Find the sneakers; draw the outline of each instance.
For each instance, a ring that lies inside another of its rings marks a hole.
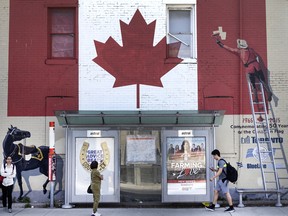
[[[231,212],[229,213],[235,212],[235,210],[233,206],[231,207],[225,208],[224,212]],[[209,205],[208,207],[205,207],[206,210],[211,211],[215,211],[215,205],[211,205],[213,204]]]
[[[11,208],[7,210],[9,211],[7,212],[12,213],[12,209]]]
[[[233,206],[228,208],[223,212],[231,212],[229,213],[235,212],[235,210]]]
[[[215,211],[215,205],[210,205],[204,208],[207,210],[210,211]]]

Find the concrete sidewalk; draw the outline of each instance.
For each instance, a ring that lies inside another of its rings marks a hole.
[[[213,212],[207,211],[203,208],[99,208],[98,212],[102,214],[102,216],[166,216],[194,216],[192,215],[202,216],[206,215],[213,216],[233,215],[236,216],[240,215],[245,216],[288,216],[288,207],[247,207],[243,208],[234,208],[237,210],[233,213],[224,213],[224,208],[219,208]],[[21,216],[91,216],[92,208],[73,208],[69,209],[55,208],[13,208],[12,213],[8,213],[7,208],[0,208],[0,216],[10,216],[14,215]]]

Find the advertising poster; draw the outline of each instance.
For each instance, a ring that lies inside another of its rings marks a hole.
[[[75,184],[75,195],[87,195],[86,191],[91,182],[90,177],[90,171],[91,173],[90,165],[92,161],[96,160],[98,163],[98,169],[103,176],[104,179],[101,184],[101,195],[113,195],[115,191],[115,182],[114,178],[115,174],[114,161],[114,138],[89,138],[76,138],[76,144],[75,167],[76,171]]]
[[[155,144],[156,138],[155,136],[147,135],[130,135],[128,136],[127,137],[127,163],[156,163],[156,146]]]
[[[194,195],[206,194],[206,162],[205,153],[206,141],[205,137],[167,137],[167,155],[167,191],[168,195]]]

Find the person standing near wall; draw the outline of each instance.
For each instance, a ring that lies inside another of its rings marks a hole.
[[[207,207],[205,208],[210,211],[214,211],[215,209],[215,205],[217,202],[219,196],[219,192],[222,191],[226,196],[229,206],[230,207],[226,209],[225,212],[234,212],[235,210],[233,206],[232,198],[229,192],[228,182],[229,184],[229,182],[226,177],[227,169],[227,165],[224,160],[221,160],[220,151],[216,149],[211,153],[214,159],[218,162],[217,167],[217,169],[211,168],[209,169],[212,171],[217,173],[211,178],[210,177],[210,181],[214,181],[214,179],[218,178],[214,192],[214,194],[213,203]]]
[[[101,216],[101,214],[97,212],[98,207],[100,199],[100,196],[101,182],[103,179],[103,174],[102,176],[98,170],[97,171],[98,166],[98,162],[96,161],[92,161],[90,165],[91,170],[91,187],[93,194],[93,201],[94,199],[93,207],[93,211],[91,216]]]
[[[14,179],[16,176],[16,168],[12,163],[12,159],[9,155],[6,159],[6,163],[3,163],[1,169],[1,174],[4,178],[2,184],[2,199],[3,207],[7,207],[7,197],[8,199],[8,212],[11,213],[12,213],[12,195],[14,184]]]

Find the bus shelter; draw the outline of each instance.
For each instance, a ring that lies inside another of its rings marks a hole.
[[[82,203],[93,202],[92,194],[87,194],[86,190],[90,182],[90,164],[94,159],[100,163],[98,168],[104,177],[101,188],[101,198],[100,202],[125,203],[166,203],[211,201],[213,193],[213,184],[209,180],[209,167],[213,165],[210,154],[215,147],[215,127],[221,125],[224,117],[224,111],[220,110],[204,111],[112,111],[70,111],[63,110],[54,112],[60,125],[66,130],[65,164],[65,206],[69,207],[71,203]]]

